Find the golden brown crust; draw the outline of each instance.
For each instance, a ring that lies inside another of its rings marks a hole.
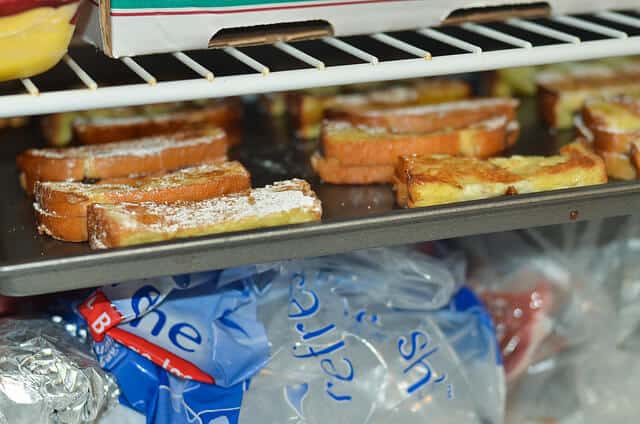
[[[538,88],[538,106],[540,115],[545,123],[550,127],[554,128],[558,126],[557,114],[556,110],[558,101],[558,94],[551,91],[544,87],[540,86]]]
[[[630,153],[632,141],[640,137],[640,103],[637,99],[626,97],[616,97],[605,100],[588,101],[582,109],[582,121],[591,134],[595,149],[604,152]]]
[[[45,234],[59,240],[71,242],[81,242],[87,240],[87,221],[86,216],[77,217],[71,216],[59,215],[42,210],[37,204],[34,204],[34,210],[39,234]]]
[[[604,162],[582,142],[578,141],[560,150],[561,156],[544,157],[528,156],[513,156],[509,158],[493,158],[485,160],[474,158],[462,158],[443,155],[423,156],[401,156],[396,168],[395,177],[397,200],[401,206],[410,207],[425,206],[521,193],[529,193],[547,190],[605,183],[607,179]]]
[[[402,84],[383,86],[375,85],[364,90],[360,88],[347,95],[344,90],[351,91],[346,88],[335,88],[331,91],[320,93],[292,92],[287,94],[287,107],[289,111],[292,123],[297,135],[302,138],[315,138],[319,133],[319,126],[325,114],[332,114],[337,116],[350,111],[361,111],[382,110],[394,107],[406,107],[458,100],[468,98],[472,92],[468,83],[460,80],[423,79]]]
[[[329,159],[335,159],[344,165],[384,165],[393,166],[399,156],[414,154],[422,155],[435,154],[443,154],[485,157],[489,157],[502,152],[516,141],[518,128],[504,119],[498,118],[493,120],[484,121],[468,128],[428,133],[393,133],[378,129],[369,129],[328,121],[324,127],[322,137],[322,145],[325,157]]]
[[[464,128],[481,121],[500,116],[506,117],[508,121],[514,121],[518,104],[515,99],[493,98],[491,99],[478,99],[445,103],[423,106],[391,109],[382,111],[372,108],[367,109],[361,108],[342,108],[338,110],[327,109],[326,115],[327,119],[345,120],[357,125],[362,125],[379,128],[383,128],[396,133],[420,133],[440,131],[446,129],[453,129]]]
[[[76,137],[81,144],[101,144],[124,140],[140,138],[188,130],[204,126],[215,127],[220,127],[229,133],[234,132],[233,141],[239,141],[237,134],[241,125],[242,113],[242,106],[239,100],[235,99],[197,109],[182,110],[157,116],[141,117],[137,119],[125,118],[110,118],[99,120],[76,121],[73,126]]]
[[[290,180],[275,183],[271,186],[198,202],[179,202],[174,204],[144,203],[94,204],[89,207],[87,224],[90,244],[93,249],[124,246],[180,238],[307,222],[321,219],[322,210],[321,204],[307,182],[300,180]]]
[[[159,176],[133,178],[128,180],[126,184],[114,184],[92,185],[75,182],[69,183],[40,183],[36,184],[35,197],[36,201],[42,210],[61,216],[86,216],[86,208],[93,203],[143,202],[149,201],[169,203],[179,201],[195,201],[216,197],[249,189],[251,185],[249,172],[238,162],[229,162],[218,165],[208,165],[185,169]]]
[[[595,150],[596,152],[604,161],[608,176],[615,179],[624,180],[632,180],[638,178],[638,168],[631,159],[636,157],[628,154],[613,152]]]
[[[311,158],[312,167],[324,182],[335,184],[362,184],[389,183],[393,182],[394,168],[392,165],[374,165],[370,166],[364,165],[348,166],[341,164],[337,159],[327,159],[323,157],[317,152]]]
[[[74,127],[78,127],[79,136],[85,144],[118,141],[148,135],[164,134],[203,125],[223,127],[229,134],[229,144],[233,145],[241,140],[237,135],[241,128],[242,104],[239,98],[166,103],[138,106],[132,106],[53,114],[43,117],[41,121],[42,132],[48,144],[55,147],[64,147],[74,140]],[[113,124],[112,129],[107,125],[100,125],[101,122],[109,124],[110,120]]]
[[[636,175],[640,173],[640,139],[636,140],[631,143],[631,156],[632,162],[636,171]]]
[[[224,133],[220,130],[200,130],[144,139],[67,149],[30,149],[19,155],[17,159],[18,168],[26,174],[26,180],[33,182],[38,181],[80,181],[84,179],[97,179],[129,176],[134,173],[139,175],[172,170],[215,160],[226,155],[228,145]],[[33,190],[34,186],[28,186],[28,190]]]

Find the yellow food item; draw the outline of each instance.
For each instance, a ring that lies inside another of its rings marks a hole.
[[[396,171],[395,181],[398,204],[407,207],[418,207],[501,196],[599,184],[607,182],[607,176],[603,160],[579,141],[561,149],[561,155],[548,157],[532,156],[515,156],[508,158],[494,158],[486,160],[439,155],[429,156],[408,156],[401,158]]]
[[[29,77],[43,72],[49,69],[59,62],[66,52],[74,31],[73,18],[78,8],[79,2],[56,7],[42,7],[33,9],[13,15],[0,17],[0,54],[3,58],[0,62],[0,81]]]

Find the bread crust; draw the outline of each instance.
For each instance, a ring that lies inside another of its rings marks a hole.
[[[187,130],[204,126],[224,128],[228,133],[234,132],[234,137],[229,137],[229,144],[232,145],[240,140],[238,133],[241,127],[242,109],[240,100],[226,101],[199,109],[180,110],[156,116],[142,116],[138,118],[108,118],[100,120],[79,120],[73,123],[74,132],[79,143],[88,145],[93,144],[101,144],[119,141],[153,136]]]
[[[461,158],[444,155],[426,156],[405,156],[401,157],[396,168],[395,179],[397,200],[400,205],[406,207],[417,207],[522,193],[528,193],[603,183],[607,182],[605,166],[601,158],[589,149],[585,142],[578,141],[561,149],[561,155],[549,157],[516,156],[483,160],[475,158]]]
[[[514,99],[504,98],[487,98],[451,102],[386,110],[364,109],[352,108],[328,109],[326,113],[327,119],[348,121],[356,125],[363,125],[378,128],[383,128],[395,133],[422,133],[439,131],[449,129],[465,128],[475,123],[499,116],[505,116],[509,122],[515,120],[518,101]]]
[[[328,159],[321,156],[317,151],[311,158],[312,167],[324,182],[335,184],[362,184],[389,183],[393,182],[394,170],[394,166],[390,165],[359,165],[345,166],[335,159]]]
[[[39,234],[45,234],[62,241],[73,242],[82,242],[87,240],[87,221],[86,216],[74,216],[58,215],[54,213],[48,212],[39,207],[38,203],[34,203],[34,211],[37,224],[37,229]]]
[[[290,180],[276,183],[272,186],[199,202],[181,202],[169,205],[148,202],[139,204],[125,203],[107,205],[103,204],[94,204],[89,207],[87,223],[91,248],[98,249],[125,246],[171,239],[204,235],[320,220],[322,212],[321,204],[307,182],[300,180]]]
[[[35,181],[80,181],[84,179],[96,179],[124,177],[134,174],[140,175],[168,171],[215,160],[226,155],[228,147],[226,136],[221,129],[204,129],[199,131],[178,133],[170,135],[153,137],[129,141],[64,149],[30,149],[17,156],[17,167],[24,173],[28,191],[32,193]]]
[[[55,147],[63,147],[75,140],[84,144],[104,143],[187,130],[200,126],[219,126],[227,131],[230,145],[234,145],[241,140],[242,103],[240,98],[233,98],[199,101],[166,103],[138,106],[132,106],[73,112],[56,113],[44,116],[41,121],[41,129],[48,144]]]
[[[584,124],[592,134],[594,148],[599,151],[606,152],[631,154],[631,142],[636,139],[640,138],[640,102],[636,99],[625,97],[616,97],[606,100],[600,100],[588,101],[582,109],[581,116]],[[630,128],[618,128],[615,121],[620,119],[620,113],[626,115],[628,119],[637,120],[637,125]]]
[[[362,112],[376,110],[382,110],[394,107],[406,107],[452,101],[468,98],[472,92],[469,84],[461,80],[428,79],[387,86],[375,85],[371,88],[350,93],[345,93],[349,88],[338,88],[331,92],[320,94],[301,92],[295,92],[287,93],[286,103],[297,136],[304,139],[316,138],[320,132],[320,125],[325,115],[334,115],[344,119],[340,114],[358,111]]]
[[[35,194],[36,201],[34,205],[38,227],[47,228],[46,232],[61,240],[74,241],[87,241],[86,223],[88,206],[95,203],[109,204],[124,202],[138,203],[143,202],[173,203],[180,201],[198,201],[251,189],[249,172],[238,161],[216,165],[208,165],[185,169],[161,176],[133,178],[126,184],[116,184],[94,185],[74,182],[68,183],[53,182],[37,183]]]
[[[447,130],[428,133],[394,133],[376,128],[363,128],[340,122],[327,122],[323,129],[322,142],[323,151],[326,158],[338,160],[342,165],[351,165],[366,166],[381,165],[394,166],[398,157],[402,155],[419,154],[417,155],[444,154],[481,157],[489,157],[502,152],[515,143],[520,129],[514,121],[509,122],[504,116],[477,123],[467,128]]]
[[[638,176],[638,167],[633,163],[636,161],[631,158],[636,156],[623,153],[597,150],[595,151],[604,161],[608,176],[615,179],[624,180],[635,180]]]

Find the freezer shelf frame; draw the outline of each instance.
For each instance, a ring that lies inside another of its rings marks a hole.
[[[555,45],[536,45],[522,36],[516,36],[483,24],[464,24],[460,26],[465,32],[505,44],[512,48],[489,51],[461,37],[448,34],[440,28],[426,28],[415,31],[419,35],[463,52],[459,54],[433,56],[423,47],[409,43],[389,34],[370,34],[370,39],[414,57],[400,60],[386,60],[338,38],[325,38],[322,42],[357,59],[362,63],[327,67],[321,58],[315,57],[288,43],[277,43],[273,46],[299,61],[308,64],[307,68],[271,72],[269,67],[237,48],[224,48],[229,60],[237,60],[252,69],[254,73],[215,77],[216,70],[207,68],[182,51],[169,54],[193,72],[194,78],[160,81],[154,75],[154,69],[146,69],[133,58],[125,57],[120,59],[138,79],[139,83],[110,86],[104,86],[81,67],[73,58],[73,50],[63,61],[85,88],[43,91],[30,79],[22,80],[25,92],[20,94],[0,95],[0,117],[31,115],[78,110],[263,93],[316,87],[483,71],[502,68],[640,54],[640,33],[630,34],[615,28],[620,25],[636,29],[640,28],[640,16],[611,12],[600,12],[592,15],[599,23],[571,16],[554,16],[549,20],[580,32],[598,35],[600,39],[585,41],[575,34],[525,19],[510,19],[504,22],[509,28],[524,32],[531,37],[541,36],[558,41]],[[603,20],[611,25],[602,25]]]
[[[632,182],[621,182],[604,185],[460,203],[435,207],[396,211],[369,217],[274,228],[191,239],[90,253],[77,256],[0,266],[0,295],[21,296],[92,287],[141,278],[148,278],[280,260],[332,254],[385,245],[395,245],[540,226],[626,215],[640,208],[640,185]]]

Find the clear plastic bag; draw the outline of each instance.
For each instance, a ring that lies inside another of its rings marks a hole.
[[[286,263],[258,303],[259,319],[264,321],[271,348],[271,359],[253,380],[241,407],[240,422],[290,423],[309,424],[332,422],[373,424],[390,422],[419,423],[432,420],[441,423],[501,423],[504,398],[504,378],[496,348],[493,329],[488,316],[473,293],[465,288],[457,290],[455,278],[444,262],[430,258],[409,248],[376,249],[331,257]]]
[[[509,384],[507,408],[509,423],[552,422],[578,424],[630,422],[638,415],[633,406],[640,388],[637,377],[637,366],[629,353],[640,321],[640,311],[637,306],[640,280],[635,273],[639,243],[633,239],[638,232],[638,219],[599,221],[535,229],[462,239],[457,242],[469,253],[473,285],[487,304],[495,320]]]
[[[135,282],[103,288],[92,295],[78,308],[87,320],[101,364],[118,378],[124,403],[146,414],[149,423],[200,422],[243,423],[321,423],[378,424],[398,418],[409,424],[430,419],[447,423],[501,423],[504,409],[504,376],[490,318],[472,291],[459,285],[464,267],[463,256],[448,253],[446,260],[436,259],[409,247],[386,249],[375,249],[342,255]],[[222,387],[199,380],[178,377],[195,366]],[[184,354],[161,337],[176,328],[172,342],[194,349]],[[202,341],[197,350],[194,341]]]

